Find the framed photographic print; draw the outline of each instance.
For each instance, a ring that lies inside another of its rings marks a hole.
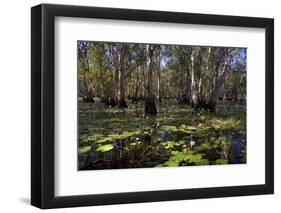
[[[274,192],[274,19],[170,12],[43,4],[31,8],[32,67],[31,65],[32,111],[31,204],[41,208],[51,208],[145,202],[267,194]]]

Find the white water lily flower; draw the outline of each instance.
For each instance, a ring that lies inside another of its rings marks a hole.
[[[192,147],[197,143],[193,140],[191,140],[189,143],[192,149]]]

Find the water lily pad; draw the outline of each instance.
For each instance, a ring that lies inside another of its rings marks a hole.
[[[131,146],[135,146],[141,144],[141,142],[134,142],[130,143]]]
[[[95,142],[99,143],[102,143],[109,142],[113,141],[113,138],[109,136],[107,137],[108,136],[104,137],[97,138],[99,139]]]
[[[175,143],[174,141],[165,141],[167,142],[162,142],[161,145],[163,145],[165,149],[172,149],[174,147]]]
[[[188,126],[184,124],[180,126],[182,127],[181,128],[187,131],[195,131],[198,129],[194,126]]]
[[[97,148],[97,151],[106,152],[107,152],[113,149],[113,145],[111,144],[107,144],[102,146],[101,146]]]
[[[88,152],[91,148],[91,146],[85,146],[80,148],[79,149],[79,154],[84,154]]]
[[[186,162],[191,164],[200,165],[208,165],[209,163],[209,161],[208,160],[203,158],[203,154],[196,153],[193,151],[187,150],[185,150],[181,152],[172,152],[173,156],[166,162],[165,161],[164,165],[169,166],[179,166],[181,162]]]
[[[216,162],[216,164],[221,165],[229,163],[228,162],[228,160],[224,159],[217,159]]]

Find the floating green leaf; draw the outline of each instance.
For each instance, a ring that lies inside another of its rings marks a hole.
[[[228,160],[224,159],[217,159],[216,162],[216,164],[221,165],[229,163],[228,162]]]
[[[162,165],[167,166],[176,166],[180,165],[181,162],[185,162],[188,164],[202,165],[206,165],[210,163],[209,162],[208,160],[203,158],[203,154],[195,153],[194,151],[188,150],[184,150],[183,152],[179,152],[175,151],[172,152],[173,156],[166,162]]]
[[[175,126],[163,126],[160,128],[166,131],[178,131],[178,128]]]
[[[141,144],[141,142],[134,142],[130,143],[131,146],[135,146]]]
[[[91,148],[91,146],[85,146],[80,148],[79,149],[79,154],[84,154],[88,152]]]
[[[175,143],[174,141],[168,141],[160,143],[163,145],[165,149],[172,149],[174,147]]]
[[[113,145],[111,144],[107,144],[102,146],[101,146],[97,148],[97,151],[106,152],[107,152],[113,149]]]
[[[180,126],[181,128],[182,129],[186,131],[195,131],[198,129],[194,126],[189,126],[184,124]]]
[[[99,139],[95,142],[99,143],[112,142],[113,140],[113,138],[109,136],[106,136],[104,137],[97,138]]]
[[[115,140],[120,140],[132,137],[133,136],[137,135],[141,133],[139,130],[135,130],[137,131],[130,131],[132,132],[127,131],[120,134],[113,134],[106,136],[99,137],[96,142],[99,143],[111,142]]]

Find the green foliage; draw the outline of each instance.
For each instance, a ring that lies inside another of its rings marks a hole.
[[[100,143],[111,142],[113,141],[113,137],[109,136],[101,136],[103,137],[99,137],[96,142],[96,143]]]
[[[208,160],[203,158],[203,154],[195,153],[194,151],[186,150],[186,149],[181,152],[175,151],[171,153],[173,154],[168,161],[161,165],[164,166],[168,166],[170,167],[188,165],[206,165],[208,164]]]
[[[128,145],[132,146],[136,146],[142,144],[142,142],[132,142]]]
[[[227,78],[223,79],[225,83],[222,97],[239,101],[246,101],[246,48],[220,47],[208,47],[173,45],[153,45],[152,68],[155,74],[151,76],[151,82],[157,82],[160,76],[159,88],[156,84],[152,85],[152,94],[158,94],[164,98],[180,98],[184,96],[189,96],[191,78],[190,71],[190,66],[193,65],[195,72],[193,79],[200,87],[197,92],[199,98],[207,103],[210,99],[214,86],[219,84],[213,82],[214,79],[219,79],[223,71],[224,63],[227,62],[228,71]],[[146,50],[146,44],[114,43],[100,42],[78,41],[78,62],[79,96],[83,97],[89,95],[89,91],[92,97],[97,96],[101,98],[109,96],[116,100],[120,89],[119,86],[124,85],[125,89],[124,94],[126,99],[137,96],[134,98],[145,97],[147,79],[148,75],[146,68],[148,52]],[[120,70],[121,58],[124,63],[125,77],[120,83],[119,74]],[[125,53],[122,57],[121,52]],[[193,62],[191,63],[191,58],[193,58]],[[185,97],[189,99],[192,97]]]
[[[90,136],[86,134],[82,135],[80,137],[80,145],[88,143],[93,141],[96,140],[97,136],[96,138],[96,135],[90,135]]]
[[[246,153],[247,155],[246,150],[245,148],[241,150],[242,162],[245,163],[247,162],[247,157]]]
[[[129,138],[136,135],[139,135],[141,132],[137,130],[138,131],[133,131],[129,132],[127,131],[120,134],[113,134],[106,136],[102,136],[97,138],[96,143],[100,143],[111,142],[115,140],[120,140]]]
[[[107,152],[113,149],[114,148],[112,144],[107,144],[105,145],[100,146],[96,149],[98,150],[96,151]]]
[[[169,141],[163,142],[160,144],[164,147],[162,148],[173,150],[173,149],[177,149],[179,146],[179,148],[184,147],[186,147],[186,143],[188,143],[184,140],[179,140],[181,141]]]
[[[228,160],[224,159],[218,159],[215,161],[217,165],[221,165],[229,163],[228,162]]]
[[[91,148],[91,146],[84,146],[80,148],[79,149],[79,154],[82,154],[80,155],[87,153]]]
[[[246,48],[170,45],[134,44],[126,43],[78,41],[77,45],[78,49],[79,113],[79,155],[83,155],[93,152],[94,156],[87,168],[114,168],[168,166],[179,166],[221,164],[228,164],[232,155],[232,135],[241,137],[242,150],[238,154],[242,162],[246,162],[246,137],[246,73]],[[157,115],[150,116],[145,109],[145,102],[154,100],[157,110]],[[114,105],[124,98],[129,108],[120,108]],[[202,103],[194,104],[193,95]],[[114,153],[109,151],[114,148]],[[194,111],[193,107],[199,108]],[[191,108],[190,100],[193,104]]]
[[[118,108],[102,109],[88,108],[82,112],[92,114],[93,118],[93,122],[88,124],[88,120],[81,117],[79,122],[83,124],[84,132],[81,132],[79,140],[79,155],[83,153],[98,152],[95,153],[93,162],[101,162],[97,164],[92,164],[93,168],[102,168],[110,162],[115,163],[120,161],[124,168],[139,167],[159,167],[182,166],[205,165],[215,165],[231,163],[232,146],[228,134],[235,135],[245,131],[246,125],[243,118],[244,114],[239,114],[222,118],[214,113],[202,112],[195,112],[189,107],[178,105],[177,102],[164,100],[157,116],[141,117],[137,115],[138,110],[130,105],[128,111],[122,113]],[[242,146],[241,157],[241,162],[246,162],[246,137],[241,139]],[[196,144],[192,147],[190,145],[191,136],[195,140]],[[98,117],[101,112],[106,113],[107,117]],[[85,146],[89,146],[89,149],[81,152]],[[114,148],[114,152],[109,152]],[[155,125],[159,123],[158,127]]]
[[[197,127],[193,126],[189,126],[184,124],[180,125],[179,127],[170,125],[171,126],[162,126],[161,129],[167,131],[176,132],[191,133],[197,130]]]
[[[167,131],[181,131],[175,126],[170,126],[172,125],[168,126],[162,126],[161,129]]]
[[[226,120],[214,118],[207,121],[206,124],[210,127],[208,128],[219,129],[234,129],[236,130],[245,128],[245,122],[236,119],[232,117],[227,119]]]
[[[163,142],[161,143],[165,149],[171,149],[175,146],[175,142],[173,141],[166,141],[168,142]]]

